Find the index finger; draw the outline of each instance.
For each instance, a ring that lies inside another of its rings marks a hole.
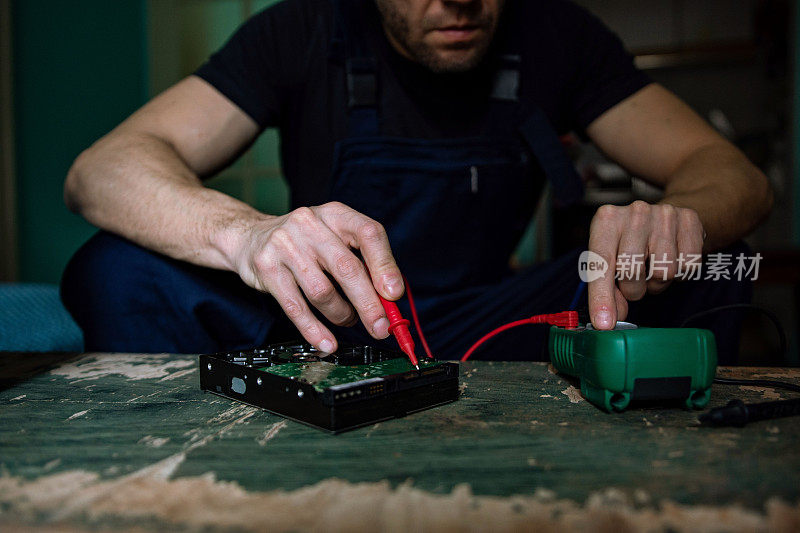
[[[387,234],[383,226],[379,222],[355,211],[344,228],[352,239],[352,244],[359,249],[366,264],[374,286],[381,296],[389,300],[396,300],[402,296],[405,290],[402,276],[393,256]]]
[[[616,261],[619,244],[619,231],[616,222],[609,212],[601,207],[597,212],[590,226],[589,251],[598,254],[606,261],[608,268],[602,276],[588,283],[588,299],[591,322],[596,329],[613,330],[617,320],[617,314],[615,294],[615,283]]]

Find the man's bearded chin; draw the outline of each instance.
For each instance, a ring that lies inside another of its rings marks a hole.
[[[414,58],[425,67],[436,73],[457,73],[470,71],[479,65],[485,56],[489,47],[490,41],[488,40],[477,45],[467,47],[461,50],[456,47],[449,48],[447,52],[437,51],[427,46],[423,43],[418,43],[416,49],[410,49]]]
[[[491,37],[482,40],[476,44],[469,44],[460,49],[456,45],[445,49],[435,49],[423,41],[411,39],[407,20],[396,10],[392,0],[377,0],[376,3],[382,16],[384,27],[393,39],[402,46],[412,59],[436,73],[456,73],[469,71],[478,66],[486,55],[489,48],[496,29],[497,21],[487,17],[481,20],[481,25],[491,29]]]

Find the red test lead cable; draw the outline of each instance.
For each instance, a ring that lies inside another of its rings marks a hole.
[[[531,324],[547,324],[568,329],[574,329],[578,327],[578,313],[574,311],[564,311],[559,313],[535,315],[531,317],[506,324],[497,328],[480,339],[462,356],[461,361],[466,361],[476,349],[489,339],[506,330],[519,326]],[[389,332],[394,335],[403,351],[418,370],[418,361],[415,355],[415,346],[408,327],[409,321],[403,318],[397,306],[394,302],[385,299],[378,294],[390,323]],[[428,357],[435,360],[428,346],[417,315],[416,307],[408,280],[404,277],[406,292],[416,329]]]
[[[419,370],[419,363],[415,353],[415,345],[408,326],[410,322],[402,316],[395,302],[385,299],[378,293],[379,298],[387,316],[390,325],[388,329],[390,333],[395,337],[402,351],[406,354],[413,365]],[[433,358],[421,329],[418,318],[414,302],[407,280],[403,277],[410,306],[417,330],[426,353],[432,360]],[[365,267],[369,273],[369,269],[364,262]]]
[[[413,365],[419,370],[419,364],[415,352],[415,345],[409,330],[409,321],[403,318],[397,306],[394,302],[384,299],[379,293],[379,297],[387,316],[389,323],[389,331],[396,339],[402,351],[406,354]]]
[[[524,319],[512,322],[499,327],[484,336],[469,348],[466,353],[462,356],[461,361],[465,361],[470,357],[473,352],[485,342],[498,334],[509,329],[520,326],[531,324],[547,324],[568,329],[574,329],[578,327],[578,313],[575,311],[565,311],[558,313],[537,315]]]
[[[434,360],[436,359],[432,353],[428,345],[422,330],[410,285],[407,279],[403,276],[404,284],[405,282],[406,293],[415,327],[424,350],[428,358]]]
[[[419,370],[419,365],[418,360],[415,354],[415,345],[409,330],[409,321],[403,318],[397,306],[394,302],[387,300],[378,293],[380,301],[386,313],[389,324],[388,332],[395,337],[401,349],[408,357],[411,363]],[[364,262],[365,267],[369,274],[369,269]]]

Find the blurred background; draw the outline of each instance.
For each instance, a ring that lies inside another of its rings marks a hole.
[[[70,255],[96,230],[63,207],[62,182],[76,155],[153,96],[196,69],[247,17],[279,0],[72,0],[0,0],[0,282],[56,284]],[[798,364],[798,333],[800,329],[800,166],[800,8],[790,0],[648,0],[577,0],[618,34],[635,57],[636,63],[657,81],[676,93],[736,144],[767,174],[776,191],[776,204],[770,219],[747,240],[763,257],[754,302],[776,312],[789,337],[790,351],[780,354],[774,326],[754,313],[742,338],[741,361],[747,364]],[[596,207],[604,203],[626,204],[637,198],[657,200],[660,193],[604,159],[596,150],[573,139],[564,139],[588,187],[583,203],[564,212],[553,209],[546,199],[515,257],[517,265],[529,264],[580,244]],[[210,181],[210,185],[238,197],[267,212],[282,213],[288,208],[288,194],[280,172],[276,133],[268,130],[238,162]]]

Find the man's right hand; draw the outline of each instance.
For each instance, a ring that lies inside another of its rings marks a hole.
[[[307,301],[315,307],[332,323],[341,326],[352,326],[359,318],[374,339],[387,338],[389,324],[377,293],[389,300],[395,300],[402,296],[404,289],[403,279],[393,257],[385,230],[381,224],[339,202],[332,202],[320,206],[299,208],[284,216],[272,217],[248,227],[239,234],[238,242],[234,247],[232,262],[236,271],[249,286],[271,294],[307,341],[325,353],[335,351],[338,343],[332,333],[312,312]],[[369,270],[354,253],[353,249],[359,249]],[[330,278],[336,281],[344,295],[339,293]]]

